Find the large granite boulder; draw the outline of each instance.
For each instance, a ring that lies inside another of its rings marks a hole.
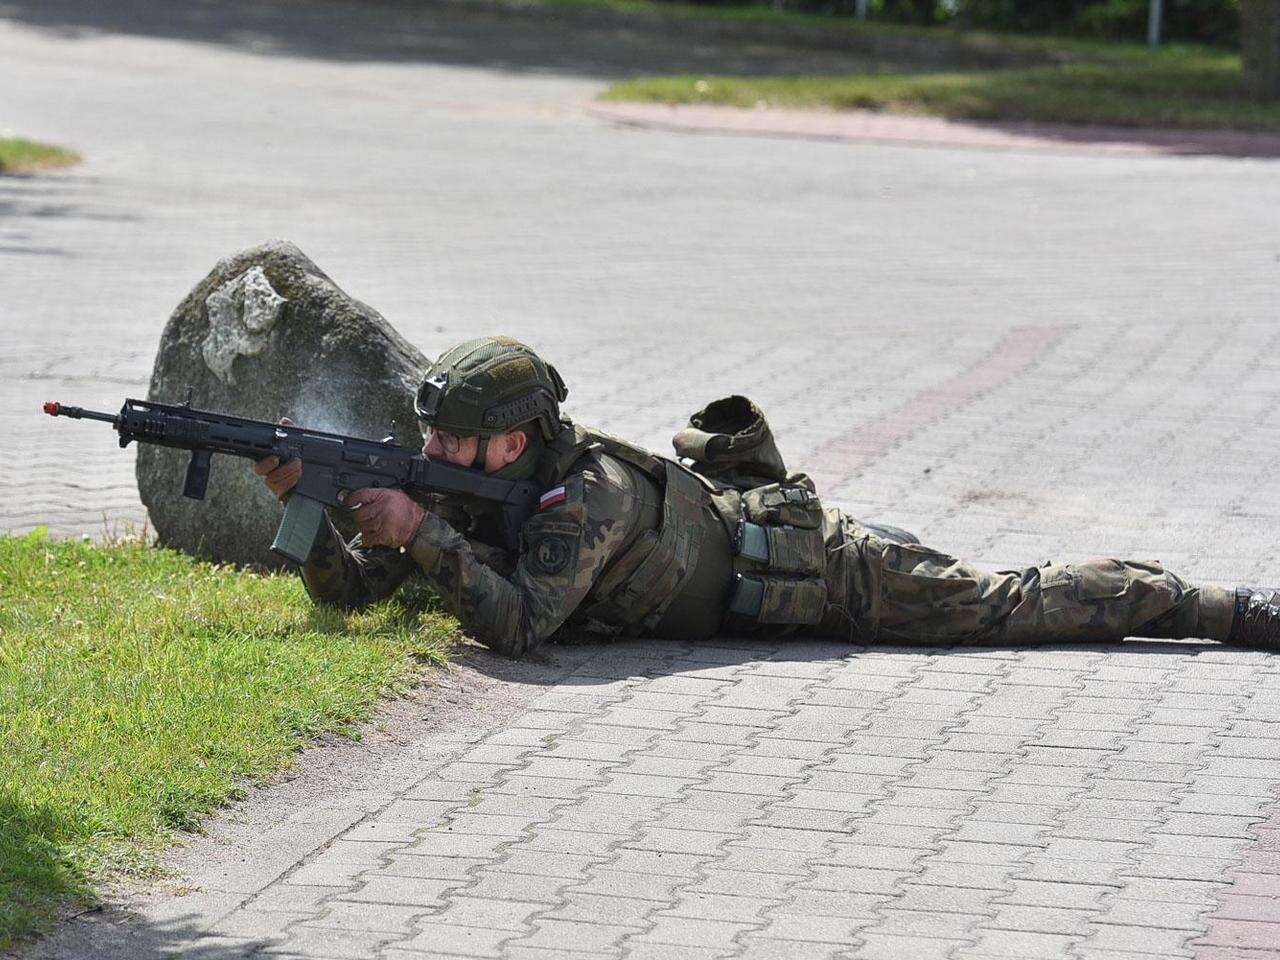
[[[374,439],[393,433],[402,445],[420,445],[411,399],[428,360],[372,309],[347,295],[293,244],[277,240],[221,260],[176,308],[163,333],[147,397],[155,402],[182,403],[190,392],[192,407],[274,422],[285,415],[300,426]],[[215,455],[206,500],[196,501],[181,496],[189,454],[141,443],[136,463],[140,495],[162,544],[217,561],[277,567],[282,564],[268,549],[283,510],[243,459]]]

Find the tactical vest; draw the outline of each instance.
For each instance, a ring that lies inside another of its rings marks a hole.
[[[772,633],[794,626],[817,624],[823,617],[828,594],[826,579],[826,541],[839,535],[833,521],[825,514],[811,481],[804,474],[789,474],[765,418],[756,403],[738,394],[714,401],[690,417],[689,424],[672,438],[677,454],[691,461],[698,474],[712,479],[720,491],[714,501],[732,542],[735,575],[728,626],[731,630],[764,624]]]
[[[823,616],[826,598],[823,514],[818,498],[803,483],[773,483],[743,491],[727,484],[714,482],[678,463],[601,432],[569,424],[549,445],[539,469],[539,479],[549,486],[563,479],[586,453],[596,450],[630,465],[654,482],[663,497],[654,526],[639,532],[605,568],[580,615],[628,635],[650,634],[674,639],[715,634],[727,614],[734,614],[733,627],[749,630],[755,623],[775,628],[817,623]]]
[[[625,635],[651,635],[677,637],[713,634],[722,620],[731,574],[725,538],[714,513],[708,510],[712,488],[707,482],[677,462],[660,457],[616,437],[576,425],[569,425],[550,443],[538,470],[538,479],[549,486],[564,479],[587,453],[599,452],[624,462],[652,482],[660,493],[661,503],[605,568],[575,619],[590,621]]]

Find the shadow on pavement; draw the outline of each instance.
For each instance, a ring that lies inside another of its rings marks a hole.
[[[1224,130],[1189,130],[1038,123],[971,121],[958,121],[979,130],[1051,141],[1082,152],[1104,152],[1112,148],[1140,147],[1154,154],[1170,156],[1216,156],[1246,158],[1280,158],[1280,135],[1272,133]]]
[[[1210,156],[1270,158],[1280,157],[1280,134],[1229,130],[1188,130],[1006,121],[980,121],[881,113],[858,110],[839,111],[771,109],[759,110],[709,105],[674,105],[634,102],[594,102],[587,111],[600,119],[625,126],[698,134],[793,138],[811,140],[1022,153],[1127,156]]]
[[[131,911],[118,908],[108,908],[101,911],[93,911],[62,922],[48,939],[31,945],[15,955],[23,960],[52,960],[63,957],[92,957],[98,960],[244,960],[251,956],[265,956],[260,951],[271,947],[271,938],[248,939],[215,937],[207,935],[208,917],[195,911],[161,922],[146,919]],[[281,928],[292,918],[285,914],[281,919]]]
[[[36,231],[31,228],[41,221],[83,222],[87,221],[112,222],[137,221],[141,219],[136,214],[95,210],[83,203],[79,191],[87,185],[92,187],[94,179],[65,173],[53,174],[30,173],[0,176],[0,253],[33,254],[68,257],[75,256],[69,249],[35,242]]]
[[[738,40],[722,42],[711,35],[689,36],[690,27],[659,20],[637,23],[589,17],[589,13],[485,8],[457,2],[366,0],[190,0],[179,3],[159,3],[149,0],[0,0],[0,17],[72,38],[100,34],[122,34],[220,45],[249,53],[354,62],[424,62],[517,71],[577,74],[608,79],[647,73],[730,72],[753,73],[819,73],[869,69],[873,62],[843,52]]]
[[[950,645],[857,644],[834,640],[798,637],[793,639],[716,638],[702,643],[656,640],[622,641],[614,643],[549,645],[525,660],[513,661],[475,645],[459,652],[459,662],[494,679],[530,684],[592,686],[632,677],[645,679],[691,672],[715,666],[734,666],[769,661],[781,663],[826,662],[865,655],[960,656],[979,654],[998,659],[1014,659],[1020,654],[1046,651],[1192,656],[1200,653],[1229,651],[1224,645],[1211,642],[1132,639],[1114,643],[1049,643],[1033,645]]]

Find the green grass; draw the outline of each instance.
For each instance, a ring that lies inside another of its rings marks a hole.
[[[688,76],[640,79],[616,84],[604,93],[601,99],[684,104],[712,104],[819,109],[864,109],[933,115],[957,119],[1031,121],[1195,129],[1223,129],[1280,132],[1280,102],[1263,103],[1249,99],[1241,89],[1238,55],[1203,52],[1193,54],[1154,55],[1143,61],[1119,63],[1077,63],[1030,68],[926,73],[903,73],[778,77]]]
[[[745,21],[777,25],[779,42],[786,42],[791,27],[867,56],[879,66],[863,73],[828,76],[683,76],[640,78],[615,84],[601,95],[602,100],[814,109],[863,109],[942,116],[955,119],[1001,120],[1280,132],[1280,102],[1263,103],[1248,98],[1241,85],[1239,54],[1201,46],[1169,45],[1155,52],[1141,45],[1069,38],[1022,36],[939,27],[930,28],[779,11],[763,6],[714,7],[640,0],[541,0],[542,6],[605,8],[641,17]],[[903,41],[926,41],[934,55],[916,65],[922,53]]]
[[[350,615],[313,607],[295,575],[264,576],[194,561],[186,555],[127,542],[101,548],[75,541],[55,541],[38,534],[0,538],[0,788],[0,949],[45,930],[58,908],[92,901],[95,886],[114,877],[151,875],[157,853],[177,830],[196,829],[202,816],[288,764],[293,753],[322,731],[350,731],[369,714],[378,696],[406,688],[424,663],[443,662],[455,636],[455,622],[432,606],[424,590]]]
[[[81,158],[76,152],[59,146],[49,145],[14,137],[0,137],[0,173],[22,172],[38,169],[68,166],[79,162]]]

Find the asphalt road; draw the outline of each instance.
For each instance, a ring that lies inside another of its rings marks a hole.
[[[514,333],[554,359],[571,386],[570,415],[661,448],[690,411],[724,392],[746,392],[767,410],[788,460],[854,513],[899,523],[953,553],[1003,566],[1105,554],[1157,557],[1194,579],[1280,581],[1280,283],[1280,165],[1264,159],[1085,156],[707,136],[618,128],[585,115],[582,106],[611,77],[694,69],[840,69],[840,56],[438,6],[247,2],[165,4],[0,0],[0,127],[80,149],[87,161],[70,172],[0,179],[0,529],[81,534],[141,521],[131,462],[104,429],[41,417],[42,399],[108,408],[143,391],[167,313],[220,256],[271,237],[292,238],[348,292],[374,305],[427,353],[481,331]],[[564,678],[534,705],[527,675],[508,676],[511,715],[486,721],[380,792],[347,794],[332,817],[276,807],[242,848],[261,871],[204,877],[195,901],[150,904],[139,923],[150,949],[231,957],[282,936],[276,950],[317,957],[387,955],[626,956],[1077,956],[1275,956],[1279,933],[1280,674],[1274,659],[1187,645],[955,654],[910,649],[858,656],[835,646],[747,647],[602,649],[560,663]],[[549,903],[501,876],[555,862]],[[426,829],[442,816],[473,839],[450,845]],[[472,789],[496,798],[462,827]],[[64,955],[95,955],[70,933]],[[344,853],[305,873],[335,843]],[[284,851],[263,860],[263,835]]]

